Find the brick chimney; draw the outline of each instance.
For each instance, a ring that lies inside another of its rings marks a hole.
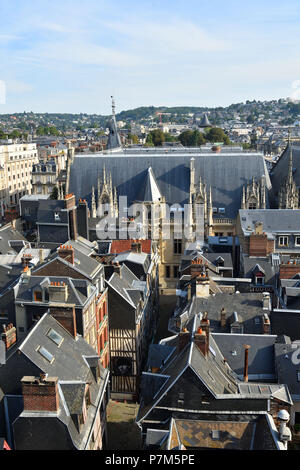
[[[224,307],[221,309],[220,316],[220,320],[221,328],[225,329],[226,327],[226,311]]]
[[[76,321],[75,308],[74,304],[73,306],[60,305],[56,305],[54,306],[50,306],[50,315],[59,323],[75,338],[76,338],[77,334]]]
[[[258,232],[252,233],[249,238],[249,256],[252,256],[265,257],[274,252],[274,240],[269,240],[266,234],[259,231]]]
[[[21,379],[24,404],[24,411],[50,411],[55,412],[59,410],[58,377],[49,377],[45,374],[41,374],[40,377],[29,376],[25,376]]]
[[[190,267],[190,273],[191,277],[195,277],[201,274],[203,274],[202,273],[204,269],[203,260],[199,258],[195,258],[197,259],[192,260]]]
[[[263,334],[267,334],[269,335],[271,330],[271,326],[269,317],[267,313],[264,313],[263,316],[263,323],[262,321],[263,327]]]
[[[66,209],[70,209],[75,207],[76,199],[74,194],[72,193],[65,195],[65,207]]]
[[[190,343],[191,337],[190,332],[185,328],[183,328],[182,332],[181,330],[178,336],[178,341],[177,346],[178,352],[182,351],[185,347],[186,345]]]
[[[283,263],[280,265],[279,272],[279,278],[282,279],[290,279],[300,272],[300,264],[297,263],[294,259],[292,263],[291,259],[290,261],[287,261],[287,263]]]
[[[3,331],[1,336],[2,340],[5,344],[6,348],[7,349],[15,343],[17,339],[16,336],[16,329],[13,325],[12,323],[11,323],[6,326],[7,325],[3,325]]]
[[[68,295],[68,286],[62,281],[51,281],[50,285],[49,286],[49,302],[57,302],[64,303],[67,301]]]
[[[207,335],[205,331],[204,332],[200,326],[197,331],[194,335],[194,342],[199,349],[203,354],[206,358],[208,355],[208,350],[209,352],[208,345],[208,339]]]
[[[59,256],[67,261],[73,265],[74,265],[74,250],[72,246],[70,245],[61,245],[58,251]]]
[[[32,255],[30,254],[23,254],[21,260],[22,266],[23,268],[28,267],[32,260]]]

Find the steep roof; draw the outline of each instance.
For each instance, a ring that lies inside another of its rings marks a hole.
[[[211,124],[206,113],[202,116],[200,123],[199,122],[199,127],[211,127]]]
[[[232,218],[236,217],[241,204],[242,192],[242,186],[252,177],[259,179],[265,174],[268,190],[271,186],[267,170],[262,153],[255,153],[231,152],[218,154],[198,153],[155,153],[134,153],[103,155],[105,154],[81,154],[75,156],[70,168],[70,191],[75,193],[77,198],[83,198],[91,202],[91,196],[92,186],[97,187],[97,176],[105,166],[107,173],[111,172],[113,185],[117,187],[118,196],[127,196],[128,206],[138,199],[139,193],[146,180],[149,167],[151,167],[162,195],[166,197],[166,204],[187,204],[189,200],[190,178],[190,160],[193,156],[195,160],[195,182],[199,181],[200,174],[207,185],[212,187],[213,206],[225,208],[225,215]]]
[[[278,192],[280,188],[281,184],[288,174],[289,158],[290,150],[290,146],[287,146],[279,159],[276,163],[270,174],[273,187],[273,191],[276,198],[278,197]],[[298,143],[293,143],[292,147],[293,169],[293,177],[297,187],[300,187],[300,147]]]

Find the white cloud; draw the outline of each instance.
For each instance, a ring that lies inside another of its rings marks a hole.
[[[109,28],[125,35],[135,40],[137,47],[140,43],[142,46],[146,44],[151,49],[155,48],[161,51],[166,51],[171,54],[175,54],[181,52],[222,51],[231,47],[230,42],[220,38],[216,35],[211,34],[204,29],[188,21],[178,20],[174,20],[167,23],[145,22],[141,21],[133,22],[109,22],[104,24]]]

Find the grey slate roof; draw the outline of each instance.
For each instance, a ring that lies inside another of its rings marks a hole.
[[[29,360],[50,377],[57,377],[60,393],[59,397],[60,405],[57,418],[67,426],[72,441],[76,448],[81,449],[85,448],[90,427],[94,419],[98,403],[109,372],[103,368],[99,361],[101,381],[96,383],[89,365],[84,356],[98,356],[93,348],[80,336],[75,339],[50,315],[46,313],[30,332],[18,348]],[[40,434],[35,433],[31,448],[59,448],[59,444],[54,442],[42,443],[43,436],[53,437],[53,429],[55,429],[56,423],[51,413],[23,411],[16,424],[22,429],[23,422],[27,423],[26,419],[31,418],[33,427],[38,426]],[[90,386],[91,403],[96,406],[89,406],[88,418],[79,434],[70,415],[80,413],[80,402],[82,405],[82,394],[83,388],[88,382]],[[47,335],[51,327],[64,338],[59,348]],[[42,345],[53,355],[54,359],[50,364],[38,351],[38,347]],[[40,440],[35,443],[34,439]]]
[[[38,273],[40,269],[42,269],[47,265],[55,260],[59,260],[60,262],[65,264],[68,266],[72,267],[76,270],[80,272],[89,278],[93,279],[96,274],[101,270],[101,264],[86,254],[81,250],[77,250],[78,246],[74,242],[73,246],[74,252],[74,266],[65,259],[61,258],[57,252],[53,253],[43,264],[38,265],[34,272]],[[68,245],[71,243],[67,243]]]
[[[300,210],[284,209],[266,209],[244,210],[240,209],[239,213],[242,229],[245,235],[249,235],[254,230],[256,222],[262,222],[263,226],[263,231],[268,234],[279,233],[300,233]],[[248,229],[249,226],[251,230]]]
[[[287,177],[289,160],[290,147],[288,146],[284,151],[272,170],[271,175],[272,184],[275,197],[277,197],[282,181]],[[300,187],[300,147],[298,143],[293,143],[292,147],[293,167],[293,176],[295,181],[298,188]]]
[[[42,199],[39,202],[38,212],[37,219],[39,224],[68,224],[68,212],[65,208],[65,200],[52,200],[50,199],[46,200]],[[60,221],[54,220],[54,212],[59,212],[60,216]]]
[[[159,344],[151,344],[149,348],[148,356],[148,360],[147,363],[149,368],[154,367],[158,367],[160,368],[164,363],[171,355],[175,350],[176,348],[172,346],[163,346]]]
[[[242,260],[243,262],[243,273],[245,278],[251,278],[254,283],[254,276],[255,268],[258,264],[260,266],[265,275],[265,284],[271,285],[275,285],[276,275],[279,271],[279,264],[275,266],[272,262],[272,255],[265,258],[257,257],[250,257],[247,255],[243,254]]]
[[[127,196],[129,206],[138,198],[139,193],[147,178],[148,168],[152,168],[161,192],[166,198],[166,204],[172,204],[176,203],[183,204],[189,202],[190,173],[190,158],[195,157],[195,182],[199,181],[200,174],[207,184],[212,186],[213,206],[226,208],[225,216],[233,218],[237,216],[242,196],[242,187],[251,177],[260,178],[265,174],[268,188],[270,188],[270,181],[262,154],[255,153],[251,154],[241,153],[201,154],[197,153],[189,154],[183,153],[169,154],[149,153],[136,154],[132,153],[105,155],[101,154],[89,155],[75,155],[74,160],[70,168],[70,183],[69,190],[75,194],[77,198],[83,198],[91,202],[91,194],[92,186],[97,187],[97,176],[105,166],[107,174],[112,173],[112,184],[117,187],[118,196]]]
[[[191,303],[182,310],[187,312],[187,321],[190,322],[198,312],[208,312],[208,318],[210,321],[211,332],[230,333],[230,318],[236,311],[240,320],[243,325],[243,334],[262,334],[262,316],[265,312],[262,305],[263,295],[262,293],[236,293],[232,294],[226,293],[221,293],[219,294],[212,295],[208,298],[198,298],[194,296]],[[225,308],[227,323],[225,331],[221,329],[220,320],[220,313],[222,308]]]
[[[138,279],[129,269],[126,265],[122,265],[120,269],[121,271],[121,278],[115,271],[108,280],[106,279],[107,285],[114,289],[117,293],[123,297],[123,299],[127,301],[132,307],[137,307],[142,295],[139,290],[133,288],[133,281],[138,281]]]
[[[248,370],[249,380],[259,380],[263,379],[268,380],[275,380],[275,364],[274,345],[278,336],[272,335],[231,334],[221,333],[213,333],[213,337],[223,355],[234,372],[243,380],[243,376],[245,351],[243,346],[246,344],[251,346],[248,353]]]
[[[23,248],[25,243],[29,242],[16,230],[14,230],[10,224],[0,227],[0,254],[15,254],[19,252],[21,248]],[[19,241],[21,243],[16,243]],[[12,243],[9,242],[12,241]]]
[[[92,291],[95,290],[95,287],[87,281],[82,279],[72,279],[67,277],[53,276],[30,276],[28,284],[20,281],[16,295],[16,302],[33,302],[33,293],[35,288],[39,288],[42,284],[46,287],[48,287],[51,281],[60,282],[64,282],[68,287],[68,295],[66,303],[71,304],[79,305],[81,306],[85,304],[87,300],[90,295],[88,295],[88,285]]]

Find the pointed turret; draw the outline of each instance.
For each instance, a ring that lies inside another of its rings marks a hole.
[[[141,190],[137,199],[137,201],[148,202],[156,202],[161,200],[162,196],[162,194],[159,187],[153,171],[152,167],[149,167],[147,173],[144,185],[142,186]]]
[[[111,96],[112,102],[112,115],[110,121],[108,122],[109,132],[106,149],[110,151],[117,151],[122,149],[121,140],[118,132],[115,114],[115,102],[113,96]]]
[[[211,127],[211,124],[208,118],[206,113],[205,113],[202,118],[200,122],[199,127],[203,128],[210,127]]]

